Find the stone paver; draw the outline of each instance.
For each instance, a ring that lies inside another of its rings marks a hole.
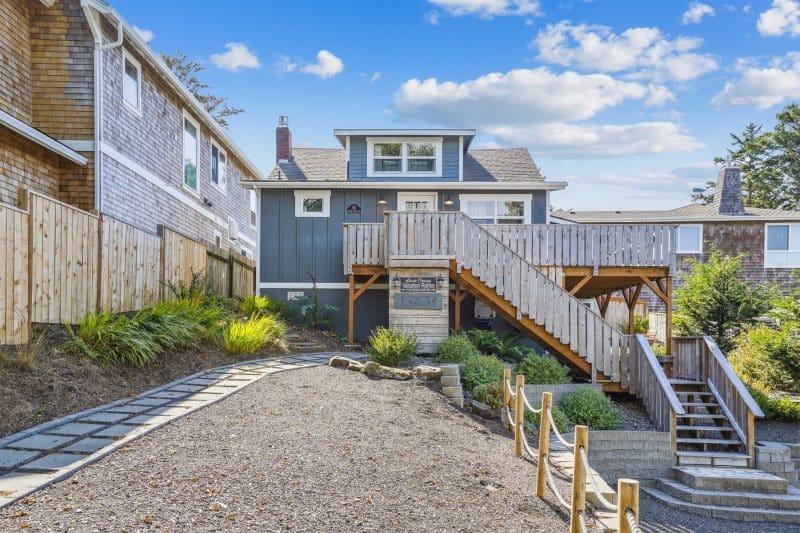
[[[236,364],[190,375],[127,400],[121,400],[90,410],[49,422],[0,440],[0,509],[5,506],[75,471],[135,439],[173,420],[226,397],[268,374],[327,363],[336,354],[363,360],[363,354],[340,352],[301,355]]]

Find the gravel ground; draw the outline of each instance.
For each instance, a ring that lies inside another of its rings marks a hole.
[[[612,395],[613,404],[618,408],[620,415],[620,430],[641,431],[655,431],[655,428],[649,419],[646,411],[641,401],[626,394]]]
[[[772,420],[756,420],[756,436],[759,441],[766,441],[796,444],[800,443],[800,423],[794,422],[788,422]]]
[[[566,531],[565,516],[533,496],[533,466],[514,457],[511,440],[449,406],[442,397],[418,383],[371,380],[360,374],[322,367],[270,375],[228,399],[182,419],[128,446],[70,478],[0,512],[0,530],[15,530],[24,526],[33,531],[136,531],[159,527],[166,530],[301,531]]]

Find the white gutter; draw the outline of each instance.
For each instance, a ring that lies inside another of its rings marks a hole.
[[[305,189],[309,190],[352,189],[361,190],[368,189],[391,190],[417,190],[438,191],[443,190],[498,191],[503,192],[517,190],[562,190],[567,186],[567,182],[484,182],[456,181],[448,182],[438,181],[434,182],[384,181],[299,181],[277,180],[252,180],[241,184],[243,188],[262,189]]]
[[[71,149],[65,145],[24,122],[1,110],[0,111],[0,124],[33,142],[73,162],[83,166],[87,164],[88,160],[83,156]]]
[[[724,215],[697,217],[671,217],[649,218],[626,218],[577,220],[557,215],[552,215],[577,224],[607,225],[624,224],[692,224],[706,222],[727,222],[736,223],[759,222],[792,221],[796,221],[800,220],[800,214],[794,214],[790,215],[742,215],[736,216],[728,215]]]

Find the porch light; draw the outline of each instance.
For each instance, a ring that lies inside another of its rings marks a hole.
[[[383,205],[387,204],[387,201],[382,194],[381,194],[377,202],[379,205]]]
[[[453,201],[451,196],[449,195],[445,198],[444,205],[449,207],[454,205],[454,201]]]

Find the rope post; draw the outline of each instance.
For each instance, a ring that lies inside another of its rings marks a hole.
[[[505,429],[511,429],[511,421],[505,418],[506,408],[510,406],[510,396],[509,391],[511,375],[511,368],[504,368],[503,375],[503,409],[501,413],[501,417],[504,418],[503,423]]]
[[[522,456],[523,450],[524,412],[525,407],[524,402],[524,390],[525,376],[520,374],[516,375],[516,389],[515,422],[515,455],[518,457]]]
[[[540,431],[539,440],[539,451],[537,465],[536,496],[543,499],[546,491],[546,482],[545,461],[547,461],[547,456],[549,452],[549,439],[550,429],[549,418],[547,414],[552,405],[552,392],[544,392],[542,396],[539,430]]]
[[[629,510],[633,513],[635,524],[639,524],[639,481],[631,479],[618,479],[617,527],[618,533],[635,533],[631,526],[627,516]]]
[[[586,466],[583,461],[581,454],[581,449],[588,451],[588,426],[575,426],[575,447],[573,451],[573,474],[572,493],[571,516],[571,527],[570,531],[573,533],[582,533],[582,528],[580,513],[585,512],[586,470]]]

